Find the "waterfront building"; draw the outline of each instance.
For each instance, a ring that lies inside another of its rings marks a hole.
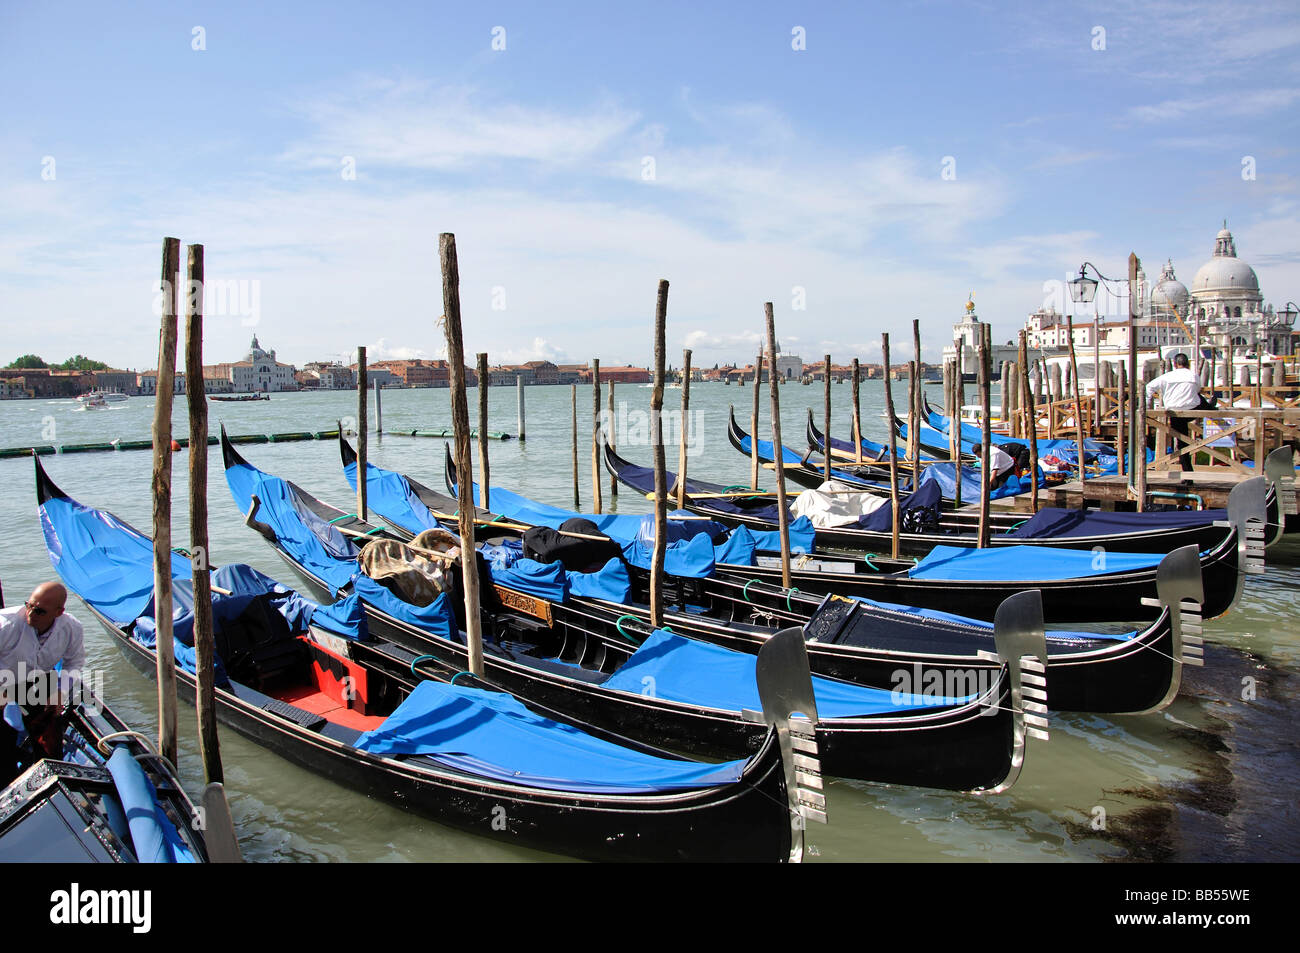
[[[293,391],[298,388],[295,366],[276,361],[274,348],[268,351],[261,348],[255,334],[248,353],[242,361],[204,366],[205,393],[243,393]]]

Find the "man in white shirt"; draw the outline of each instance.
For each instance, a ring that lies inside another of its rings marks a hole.
[[[1153,397],[1159,393],[1162,406],[1168,410],[1186,410],[1201,409],[1210,407],[1202,399],[1200,393],[1201,384],[1196,372],[1190,369],[1187,356],[1180,353],[1174,356],[1174,369],[1150,381],[1145,388],[1149,407]],[[1174,416],[1170,418],[1171,428],[1184,437],[1188,436],[1189,418]],[[1184,453],[1179,456],[1183,472],[1191,472],[1193,468],[1190,454]]]
[[[991,476],[990,483],[990,489],[996,489],[1002,486],[1015,469],[1015,461],[1013,457],[1001,449],[997,445],[990,442],[989,447],[989,463]]]
[[[60,691],[46,690],[47,704],[25,704],[25,719],[28,731],[37,745],[53,756],[59,755],[61,728],[58,717],[61,704],[78,685],[85,662],[84,635],[81,623],[64,612],[67,590],[58,582],[47,582],[38,586],[23,606],[0,610],[0,676],[5,680],[5,689],[17,688],[20,680],[25,683],[36,673],[52,673],[58,665],[57,685]],[[0,772],[8,767],[8,738],[0,738],[0,761]],[[57,681],[50,674],[47,684],[51,690]]]

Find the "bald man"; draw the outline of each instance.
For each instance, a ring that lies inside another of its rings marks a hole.
[[[67,590],[59,582],[47,582],[38,585],[24,605],[0,610],[0,668],[14,671],[11,663],[23,659],[34,671],[51,671],[60,666],[60,684],[67,689],[75,672],[78,677],[85,664],[84,637],[81,623],[64,612]]]

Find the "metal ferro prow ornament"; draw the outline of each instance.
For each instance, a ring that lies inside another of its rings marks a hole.
[[[1013,747],[1010,770],[1001,784],[977,793],[994,794],[1007,790],[1015,784],[1023,767],[1028,738],[1049,741],[1047,694],[1047,650],[1040,589],[1031,589],[1011,595],[1002,601],[995,613],[994,628],[996,654],[980,651],[980,658],[1000,659],[1007,668],[1010,685],[1010,703],[1013,714]]]

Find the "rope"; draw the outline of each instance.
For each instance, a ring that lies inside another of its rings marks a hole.
[[[413,676],[419,677],[419,673],[415,669],[416,665],[423,661],[436,660],[436,656],[426,654],[418,656],[410,663],[410,669]]]
[[[640,645],[645,640],[636,638],[634,634],[630,634],[624,630],[622,623],[626,620],[636,621],[640,621],[638,617],[633,615],[621,615],[616,621],[616,629],[622,636],[635,644]]]
[[[346,520],[356,518],[358,514],[345,514],[328,521],[330,525]]]
[[[472,673],[468,671],[462,671],[456,674],[449,682],[449,684],[454,686],[458,678],[464,675],[472,676]]]
[[[749,586],[760,580],[754,579],[750,579],[745,585],[742,591],[742,595],[746,602],[751,601],[748,596],[748,590]]]
[[[793,594],[800,591],[797,587],[791,587],[787,592],[787,610],[791,612],[794,611],[791,604],[791,598]]]

